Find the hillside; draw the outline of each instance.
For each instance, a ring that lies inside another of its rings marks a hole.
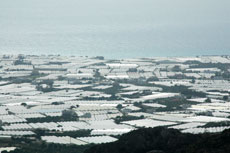
[[[85,153],[223,153],[230,152],[230,130],[226,130],[221,133],[217,134],[208,134],[208,133],[196,135],[190,134],[186,134],[182,133],[177,130],[173,129],[169,129],[161,127],[155,128],[149,128],[136,130],[122,136],[120,138],[118,141],[112,143],[97,145],[85,151]]]

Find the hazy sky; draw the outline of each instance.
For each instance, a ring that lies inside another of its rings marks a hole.
[[[98,54],[108,56],[117,57],[142,56],[143,52],[147,56],[164,56],[172,54],[186,56],[201,54],[230,54],[230,0],[0,0],[0,53],[30,53],[34,54],[47,53],[90,55]]]

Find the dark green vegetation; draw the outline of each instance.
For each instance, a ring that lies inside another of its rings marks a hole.
[[[10,151],[10,153],[82,153],[87,149],[88,149],[94,145],[92,144],[80,146],[76,145],[72,145],[52,144],[43,142],[40,140],[40,136],[49,135],[61,136],[80,137],[85,137],[90,135],[90,130],[83,130],[66,132],[54,133],[49,133],[46,131],[40,129],[36,129],[38,130],[34,131],[36,134],[36,138],[32,137],[14,137],[7,139],[0,139],[0,147],[17,147],[17,149],[13,151]],[[6,153],[6,152],[7,151],[3,152]]]
[[[48,117],[35,118],[31,118],[25,119],[30,123],[38,123],[51,122],[55,122],[70,121],[77,121],[78,119],[79,118],[71,119],[65,119],[61,116],[57,116],[51,117],[53,116],[46,116]]]
[[[230,66],[230,64],[228,63],[202,63],[198,61],[187,61],[189,62],[185,62],[185,64],[191,64],[190,67],[191,68],[217,68],[221,70],[221,72],[220,73],[216,73],[215,76],[216,77],[221,77],[226,80],[230,80],[230,72],[228,70]]]
[[[121,136],[118,141],[111,143],[96,145],[87,145],[83,146],[71,145],[49,144],[44,143],[38,140],[40,139],[28,138],[14,138],[6,140],[0,140],[0,144],[2,147],[7,146],[14,146],[19,148],[14,151],[9,152],[12,153],[226,153],[230,152],[230,129],[226,130],[221,133],[209,134],[208,133],[193,135],[195,134],[190,134],[182,133],[178,130],[172,129],[168,129],[164,127],[157,127],[155,128],[145,128],[130,132]],[[58,135],[60,136],[64,135],[77,136],[84,136],[89,134],[89,131],[82,131],[76,135],[77,134],[71,133]],[[39,134],[39,131],[35,132]]]
[[[90,136],[91,130],[86,130],[70,131],[63,131],[59,132],[53,131],[49,131],[41,129],[37,129],[33,131],[36,133],[36,138],[40,139],[42,135],[43,136],[69,136],[74,138],[77,137],[86,137]]]
[[[177,110],[179,111],[186,110],[191,105],[198,104],[195,102],[189,101],[186,99],[182,97],[173,97],[171,98],[164,98],[153,100],[150,101],[152,102],[148,102],[148,101],[144,103],[140,102],[136,102],[135,101],[134,106],[141,108],[142,109],[138,112],[145,112],[149,113],[158,112],[169,111],[173,111]],[[149,103],[155,103],[165,105],[166,107],[153,108],[146,106],[143,105]]]
[[[230,152],[230,130],[225,130],[224,132],[215,134],[206,134],[208,133],[197,135],[180,133],[178,130],[173,129],[169,129],[162,127],[156,127],[158,128],[153,128],[141,129],[131,132],[120,137],[119,141],[111,143],[103,144],[94,146],[91,148],[86,150],[85,153],[226,153]]]
[[[180,85],[168,86],[153,84],[149,84],[147,79],[147,82],[140,82],[136,81],[132,82],[133,81],[129,82],[123,80],[123,81],[119,82],[122,83],[130,83],[134,85],[140,86],[157,87],[162,88],[162,92],[181,93],[180,94],[188,98],[195,97],[200,97],[204,98],[206,97],[206,93],[189,89],[189,87],[187,86]],[[131,96],[130,98],[132,98]],[[192,81],[193,83],[193,80]]]
[[[79,119],[79,118],[75,111],[69,110],[64,110],[63,109],[62,114],[61,116],[49,116],[37,118],[27,118],[27,121],[30,123],[38,123],[51,122],[55,122],[70,121],[78,121]],[[22,103],[22,105],[26,105],[24,104]]]
[[[132,116],[126,115],[128,116],[118,116],[114,119],[116,124],[119,124],[120,122],[134,120],[142,119],[145,117],[143,116],[138,117]]]
[[[205,126],[200,126],[203,127],[207,128],[212,127],[219,127],[226,126],[230,126],[230,121],[223,121],[219,122],[210,122],[204,125]]]
[[[42,144],[36,143],[28,143],[30,144],[26,144],[22,145],[22,147],[10,152],[11,153],[83,153],[86,149],[91,147],[92,145],[79,146],[75,145],[66,145],[54,144],[50,144],[40,143]]]
[[[180,85],[180,86],[175,85],[175,86],[170,87],[164,86],[156,85],[154,86],[158,86],[162,88],[164,92],[180,93],[181,94],[189,98],[192,97],[206,97],[206,94],[202,92],[199,92],[194,90],[188,89],[188,87]]]

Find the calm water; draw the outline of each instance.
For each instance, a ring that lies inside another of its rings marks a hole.
[[[160,56],[183,56],[215,54],[230,54],[230,0],[0,0],[0,54],[9,53],[40,54],[86,55],[92,56],[101,55],[111,58],[122,58]]]

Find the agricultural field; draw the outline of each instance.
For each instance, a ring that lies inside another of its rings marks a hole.
[[[147,127],[145,128],[163,126],[168,128],[177,129],[184,133],[218,133],[230,127],[230,100],[229,96],[230,90],[230,56],[211,56],[158,58],[129,59],[113,60],[100,57],[67,57],[55,55],[44,56],[26,55],[0,55],[0,134],[1,140],[7,140],[6,143],[1,143],[0,148],[16,149],[18,146],[15,139],[20,139],[31,141],[35,143],[70,145],[86,145],[113,142],[117,140],[121,135],[140,128]],[[10,141],[15,142],[13,146],[9,146]]]

